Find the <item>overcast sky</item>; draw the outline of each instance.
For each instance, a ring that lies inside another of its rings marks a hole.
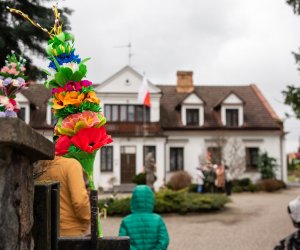
[[[150,81],[156,84],[176,84],[176,70],[194,70],[194,81],[196,85],[242,85],[254,83],[259,87],[279,116],[283,118],[285,112],[291,112],[289,108],[284,105],[281,91],[285,89],[287,84],[300,84],[300,75],[291,52],[297,51],[300,44],[300,17],[294,15],[291,7],[283,0],[114,0],[66,0],[60,3],[74,10],[71,20],[72,31],[76,39],[76,50],[82,58],[93,57],[88,63],[88,78],[95,83],[101,82],[128,64],[128,48],[115,48],[132,42],[132,66],[140,72],[145,72]],[[293,119],[285,120],[285,129],[288,133],[286,147],[288,152],[297,149],[300,133],[300,122]]]

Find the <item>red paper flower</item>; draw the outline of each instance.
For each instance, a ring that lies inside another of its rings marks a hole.
[[[56,140],[55,149],[55,154],[58,155],[63,155],[69,152],[68,151],[68,150],[71,144],[71,141],[69,137],[64,135],[62,135],[62,137],[61,135],[57,141]]]
[[[71,142],[78,148],[79,148],[83,151],[91,153],[96,150],[103,146],[112,142],[112,140],[110,136],[106,134],[106,130],[103,126],[99,128],[85,128],[81,129],[78,133],[71,138]]]

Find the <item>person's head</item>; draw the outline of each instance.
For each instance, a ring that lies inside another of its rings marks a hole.
[[[130,208],[132,213],[151,213],[153,212],[154,204],[154,196],[153,192],[150,187],[149,187],[146,185],[137,185],[133,191],[132,197],[131,199]]]

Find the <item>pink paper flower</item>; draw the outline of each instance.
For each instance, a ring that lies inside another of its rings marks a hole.
[[[56,130],[58,134],[69,135],[67,136],[72,136],[78,133],[81,129],[86,128],[98,128],[102,126],[106,123],[106,121],[105,117],[101,114],[89,111],[85,111],[81,113],[72,114],[65,118],[61,123],[59,121],[55,129]]]

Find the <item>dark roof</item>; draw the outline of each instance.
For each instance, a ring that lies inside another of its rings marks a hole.
[[[282,127],[279,119],[275,113],[255,85],[252,84],[247,86],[196,86],[193,92],[201,98],[205,102],[204,107],[204,124],[201,129],[263,129],[271,129],[280,130]],[[180,105],[178,109],[178,104],[192,93],[176,93],[176,86],[157,85],[162,90],[161,107],[161,111],[160,115],[161,119],[161,125],[163,129],[200,129],[196,126],[183,126],[181,120]],[[222,127],[220,110],[213,109],[221,101],[231,93],[235,93],[244,103],[244,125],[238,128],[227,128],[223,126]]]
[[[53,126],[48,125],[47,122],[47,106],[49,100],[51,96],[51,90],[46,89],[44,85],[42,84],[31,84],[28,88],[28,89],[23,91],[22,93],[30,102],[30,126],[37,129],[53,129]]]
[[[160,111],[161,120],[160,121],[161,127],[165,130],[169,129],[172,130],[178,129],[195,130],[229,129],[240,130],[246,129],[265,130],[282,130],[282,124],[278,117],[267,101],[257,87],[253,84],[245,86],[195,86],[195,89],[192,93],[195,93],[204,103],[204,124],[202,127],[194,126],[183,126],[181,119],[181,114],[180,110],[182,101],[190,95],[191,93],[176,93],[176,86],[160,85],[155,85],[161,89],[162,93]],[[30,124],[33,128],[40,129],[52,129],[53,127],[47,124],[46,120],[47,108],[49,99],[51,96],[51,91],[47,89],[41,84],[32,84],[28,89],[23,92],[24,96],[28,98],[30,102]],[[216,105],[220,103],[220,100],[224,100],[230,93],[234,93],[243,101],[244,113],[244,125],[238,128],[227,128],[221,124],[221,119],[220,110],[215,108]]]

